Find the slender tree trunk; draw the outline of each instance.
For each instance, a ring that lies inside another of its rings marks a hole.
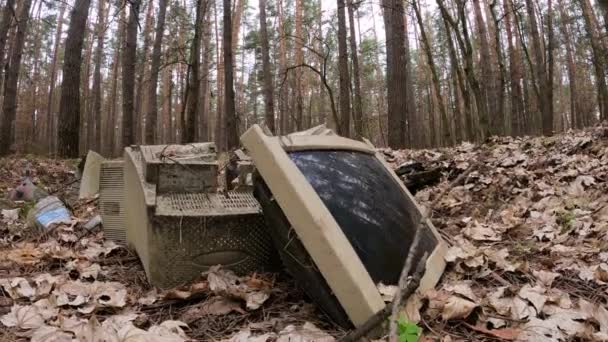
[[[202,74],[200,81],[200,90],[202,103],[199,107],[198,119],[200,119],[198,125],[200,129],[198,137],[199,141],[210,141],[210,134],[209,130],[210,126],[210,80],[209,76],[210,70],[210,60],[212,56],[211,44],[210,19],[210,1],[206,0],[204,2],[202,35],[201,39],[203,47],[202,66],[201,65]]]
[[[151,68],[150,75],[150,80],[148,88],[146,124],[145,127],[145,142],[148,144],[155,144],[156,142],[158,108],[157,103],[157,86],[159,75],[162,42],[164,35],[165,16],[167,5],[167,0],[159,0],[159,12],[155,30],[155,36],[152,54]]]
[[[497,111],[496,100],[496,95],[494,89],[494,81],[495,79],[492,68],[492,63],[488,41],[486,24],[484,21],[480,4],[480,0],[473,0],[473,4],[476,24],[480,47],[481,81],[480,83],[482,95],[486,103],[486,107],[489,114],[489,131],[484,134],[497,134],[497,125],[498,119],[496,116]]]
[[[186,118],[187,118],[182,141],[184,143],[194,142],[195,140],[197,124],[196,116],[198,105],[199,96],[199,91],[200,47],[200,38],[202,26],[202,22],[201,18],[204,17],[204,13],[201,13],[204,0],[197,0],[196,5],[196,19],[194,29],[194,36],[192,41],[190,57],[190,70],[188,82],[188,89],[187,91],[189,95],[187,103]]]
[[[172,105],[172,96],[173,88],[172,75],[172,71],[170,67],[166,67],[163,71],[162,89],[163,97],[163,138],[162,143],[164,144],[168,143],[171,136]]]
[[[214,1],[214,27],[215,31],[216,53],[217,75],[217,87],[216,85],[217,93],[216,102],[215,133],[215,139],[218,150],[223,150],[225,145],[225,133],[223,128],[224,126],[225,115],[223,115],[224,109],[224,69],[222,49],[220,49],[219,26],[217,3],[217,1]]]
[[[134,108],[135,67],[136,61],[137,34],[138,26],[138,19],[140,0],[130,0],[130,8],[129,17],[126,28],[126,35],[123,50],[122,70],[123,74],[122,85],[123,109],[122,114],[123,118],[122,137],[122,147],[133,145],[135,134],[134,119],[135,115]]]
[[[441,117],[441,121],[443,125],[443,134],[442,144],[453,145],[452,135],[450,131],[450,127],[447,115],[447,111],[442,97],[441,86],[437,70],[432,53],[430,42],[425,29],[420,9],[416,0],[412,0],[413,6],[419,26],[422,40],[424,44],[424,48],[431,73],[432,81],[437,98],[439,110]]]
[[[0,24],[0,89],[2,89],[3,85],[2,83],[4,79],[1,74],[5,69],[5,59],[4,61],[6,44],[8,37],[9,29],[11,28],[11,24],[13,20],[13,14],[15,10],[15,0],[7,0],[5,5],[2,11],[2,18]]]
[[[608,87],[606,81],[606,70],[608,59],[603,48],[601,39],[598,30],[598,26],[597,19],[593,11],[593,9],[589,0],[578,0],[582,8],[585,25],[586,30],[589,36],[593,53],[593,63],[595,71],[596,82],[598,91],[598,100],[600,115],[600,120],[604,120],[608,119]]]
[[[95,54],[95,65],[93,85],[93,110],[92,112],[95,124],[95,130],[89,130],[94,133],[95,140],[89,137],[89,147],[94,150],[101,151],[101,127],[102,105],[102,95],[101,86],[102,80],[101,71],[101,67],[103,55],[105,28],[105,21],[104,16],[105,8],[104,4],[106,0],[98,0],[98,12],[97,35],[97,44]],[[93,121],[88,123],[92,125]]]
[[[51,65],[51,72],[49,82],[49,87],[47,105],[46,111],[47,125],[48,149],[50,155],[55,149],[55,144],[57,135],[55,134],[56,130],[56,118],[53,114],[53,108],[55,87],[58,65],[58,58],[60,46],[60,42],[62,33],[64,17],[67,5],[66,4],[62,4],[59,11],[56,33],[55,34]]]
[[[406,66],[405,64],[406,72],[406,99],[407,97],[406,106],[406,111],[402,115],[402,125],[407,128],[403,128],[404,132],[407,132],[407,136],[404,142],[407,146],[411,147],[414,140],[420,140],[414,138],[418,135],[422,135],[415,128],[419,123],[417,110],[416,109],[416,98],[414,92],[414,86],[412,72],[412,67],[410,51],[408,28],[408,14],[404,12],[404,28],[405,42],[404,46],[405,50]],[[407,13],[407,10],[403,11]]]
[[[293,48],[294,48],[295,61],[295,65],[302,65],[304,62],[304,54],[303,52],[305,39],[302,33],[303,0],[295,0],[295,36]],[[299,67],[294,70],[295,77],[294,81],[295,85],[294,93],[295,101],[295,118],[296,130],[303,130],[303,97],[304,92],[302,87],[303,69]]]
[[[463,98],[464,106],[464,115],[456,114],[456,131],[458,131],[464,116],[465,130],[459,134],[464,138],[462,140],[474,139],[473,124],[471,114],[471,96],[467,87],[466,82],[461,70],[452,37],[452,31],[450,26],[444,17],[444,26],[446,30],[448,49],[452,66],[452,71],[455,75],[455,78],[457,82],[454,86],[454,94],[456,105],[458,109],[457,113],[460,113],[460,107],[458,98],[457,85]]]
[[[40,72],[40,65],[42,61],[41,54],[41,47],[42,43],[40,22],[42,5],[42,0],[38,4],[36,18],[36,31],[34,37],[33,71],[33,74],[29,92],[33,96],[30,100],[31,106],[27,112],[28,117],[25,118],[29,123],[27,130],[26,143],[25,147],[27,152],[33,145],[43,140],[36,136],[43,131],[41,129],[42,125],[42,117],[38,115],[38,88],[41,81]],[[33,152],[40,152],[38,149]]]
[[[339,62],[339,66],[340,112],[340,122],[338,126],[338,134],[346,137],[350,137],[350,76],[349,76],[346,29],[345,8],[345,0],[337,0],[338,22],[338,42]]]
[[[582,128],[582,123],[579,119],[579,110],[578,98],[579,100],[578,90],[577,69],[574,57],[573,46],[569,24],[572,19],[566,12],[563,0],[558,0],[558,8],[560,15],[560,29],[565,47],[566,51],[566,65],[569,79],[570,97],[570,117],[572,128],[578,129]]]
[[[223,26],[223,42],[224,64],[225,99],[224,106],[225,110],[224,114],[225,116],[226,150],[231,150],[239,146],[238,135],[238,125],[235,107],[235,96],[233,82],[233,68],[232,33],[231,0],[223,0],[224,6],[223,15],[224,19]]]
[[[523,95],[521,83],[523,76],[521,61],[522,61],[520,50],[517,47],[519,46],[517,38],[515,36],[515,45],[513,42],[514,38],[512,26],[512,0],[504,0],[505,24],[505,28],[507,36],[509,60],[511,99],[511,134],[515,136],[522,134],[523,130],[524,106]]]
[[[103,143],[106,147],[106,156],[114,156],[117,137],[116,129],[118,98],[118,83],[119,69],[121,58],[121,53],[122,51],[121,46],[126,34],[125,30],[126,26],[126,10],[122,9],[121,12],[118,27],[118,37],[114,49],[114,54],[111,75],[111,80],[110,93],[108,101],[109,106],[106,125],[106,132],[104,136],[107,141]]]
[[[7,79],[4,90],[4,99],[2,108],[3,118],[0,134],[0,155],[6,155],[10,152],[10,148],[13,142],[11,136],[15,120],[17,105],[17,88],[21,63],[22,55],[28,23],[31,0],[24,0],[20,7],[19,18],[14,42],[10,54],[10,59],[8,68]]]
[[[136,142],[144,142],[145,134],[144,119],[147,118],[147,96],[149,93],[149,77],[150,47],[152,43],[152,34],[154,27],[154,0],[149,0],[147,6],[143,30],[143,45],[140,54],[141,58],[136,63],[135,86],[134,101],[134,112],[135,117],[134,122],[136,134],[134,138]]]
[[[355,133],[356,138],[360,138],[364,136],[363,127],[363,109],[361,93],[360,75],[357,44],[354,17],[355,8],[352,0],[348,0],[348,10],[350,34],[350,45],[354,84],[353,93],[354,91],[353,102],[353,114]]]
[[[269,53],[270,51],[268,37],[266,17],[266,0],[259,0],[260,20],[260,35],[262,54],[263,77],[265,113],[265,123],[272,133],[276,133],[274,114],[273,83],[271,70]]]
[[[278,0],[278,4],[279,38],[279,66],[280,74],[283,75],[286,73],[287,63],[287,52],[285,40],[286,40],[286,34],[282,0]],[[282,86],[279,92],[279,112],[280,134],[284,134],[288,133],[288,104],[287,102],[288,98],[288,87]]]
[[[492,31],[494,39],[494,47],[496,55],[496,59],[498,66],[498,86],[494,85],[495,109],[496,110],[495,117],[495,126],[494,124],[495,134],[506,134],[505,125],[505,94],[507,85],[506,84],[506,74],[507,72],[505,64],[505,58],[503,52],[502,41],[500,33],[500,22],[501,20],[496,12],[496,0],[492,0],[492,3],[488,5],[489,11],[493,21],[493,29]],[[496,78],[492,82],[496,82]]]
[[[548,61],[543,57],[543,40],[542,42],[539,32],[533,0],[526,0],[526,6],[528,13],[530,31],[534,52],[534,63],[533,68],[535,72],[539,91],[539,102],[542,120],[542,130],[544,135],[551,135],[553,130],[552,124],[553,120],[553,115],[551,107],[552,90],[550,87],[547,72]]]

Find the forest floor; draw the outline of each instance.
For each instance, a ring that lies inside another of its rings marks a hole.
[[[429,205],[442,190],[448,190],[428,214],[450,246],[447,256],[448,266],[436,289],[426,293],[420,307],[408,312],[423,330],[421,341],[517,340],[521,341],[608,340],[608,128],[598,127],[548,138],[492,138],[482,145],[464,144],[447,149],[383,151],[388,161],[396,167],[416,161],[419,169],[439,171],[442,176],[437,182],[418,190],[415,196],[422,206]],[[74,337],[87,341],[166,341],[200,340],[215,341],[331,341],[346,333],[329,322],[286,275],[257,274],[240,278],[220,269],[214,269],[189,285],[165,291],[153,289],[147,284],[142,267],[134,253],[107,240],[99,230],[89,232],[81,227],[97,214],[97,201],[77,199],[74,162],[22,157],[0,159],[0,192],[4,193],[20,181],[26,166],[30,162],[34,181],[62,198],[74,213],[72,222],[43,235],[28,228],[23,213],[27,205],[2,200],[0,223],[0,341],[71,341]],[[465,171],[469,173],[460,184],[452,185],[452,181]]]

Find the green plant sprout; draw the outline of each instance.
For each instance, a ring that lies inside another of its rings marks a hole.
[[[399,342],[418,342],[419,338],[421,334],[421,328],[415,323],[410,321],[403,316],[397,321],[398,325],[398,332]]]

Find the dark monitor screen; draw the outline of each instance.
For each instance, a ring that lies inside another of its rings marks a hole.
[[[411,213],[414,207],[405,192],[385,167],[374,155],[359,152],[335,150],[291,151],[289,156],[310,183],[341,228],[374,281],[389,284],[396,284],[410,249],[415,232],[415,220],[419,220],[419,213]],[[425,251],[431,252],[438,242],[430,229],[423,229],[417,258],[421,258]]]

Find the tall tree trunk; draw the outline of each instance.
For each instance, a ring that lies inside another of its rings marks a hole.
[[[350,39],[351,58],[352,64],[354,84],[353,110],[353,114],[355,133],[355,137],[360,138],[364,136],[363,127],[363,113],[361,92],[359,64],[354,17],[355,8],[352,0],[348,0],[348,13],[349,17]]]
[[[80,113],[81,108],[80,101],[80,82],[82,58],[82,51],[86,29],[87,17],[90,5],[90,0],[77,0],[72,11],[68,33],[65,45],[65,52],[63,71],[63,80],[59,110],[59,114],[58,151],[59,156],[73,158],[78,157]]]
[[[566,12],[563,0],[558,0],[558,8],[560,15],[560,28],[566,51],[566,65],[569,79],[570,97],[570,119],[572,128],[582,128],[582,122],[579,118],[579,105],[578,103],[579,99],[578,90],[577,69],[573,49],[573,43],[571,37],[571,33],[569,25],[572,19]]]
[[[192,42],[190,56],[190,70],[187,88],[188,97],[186,115],[186,127],[184,127],[184,132],[182,142],[184,143],[195,142],[197,123],[196,117],[199,97],[199,91],[200,47],[200,38],[202,26],[203,24],[201,18],[204,17],[204,13],[201,13],[203,3],[207,0],[197,0],[196,5],[196,19],[194,27],[194,36]]]
[[[404,14],[403,2],[398,0],[383,0],[382,3],[384,17],[387,55],[387,73],[388,123],[388,145],[393,148],[405,147],[405,132],[406,124],[403,119],[403,113],[407,111],[407,97],[402,95],[407,93],[407,85],[406,81],[407,77],[406,68],[407,63],[405,49],[405,31],[403,18]]]
[[[233,68],[232,33],[231,0],[223,0],[224,5],[223,14],[223,42],[224,64],[225,101],[224,102],[224,107],[226,143],[226,150],[231,150],[239,146],[238,135],[238,125],[235,107],[235,96],[233,82]]]
[[[282,0],[278,0],[279,48],[279,66],[280,74],[283,75],[286,73],[287,63],[287,52],[285,40],[286,40],[285,19],[284,20],[283,2]],[[280,134],[284,135],[288,133],[288,102],[287,104],[288,96],[288,88],[283,85],[279,91],[279,112]]]
[[[130,0],[130,8],[129,17],[126,28],[126,32],[125,43],[123,49],[122,72],[122,90],[123,104],[122,119],[123,123],[122,132],[122,147],[133,145],[135,134],[134,119],[135,115],[134,110],[135,71],[137,39],[138,19],[140,0]]]
[[[53,110],[55,87],[58,65],[58,60],[61,37],[63,30],[64,17],[67,6],[65,3],[61,5],[59,12],[56,32],[55,34],[51,65],[51,71],[49,83],[49,88],[46,112],[47,120],[48,151],[50,155],[55,150],[55,145],[57,136],[56,131],[56,118],[53,114]]]
[[[144,118],[147,118],[148,110],[147,96],[149,93],[149,83],[150,81],[148,72],[150,47],[152,43],[152,34],[154,26],[154,0],[149,0],[147,7],[143,32],[143,45],[140,54],[141,58],[136,63],[136,72],[134,100],[135,130],[136,134],[135,141],[140,142],[144,142],[145,136]]]
[[[522,88],[521,83],[523,77],[521,52],[518,48],[519,44],[516,42],[520,41],[513,35],[512,22],[513,11],[512,6],[512,0],[504,0],[505,24],[505,28],[507,35],[509,62],[511,97],[511,134],[517,136],[523,133],[524,105]],[[515,37],[515,45],[513,42]]]
[[[224,72],[223,55],[221,52],[220,45],[219,30],[218,28],[219,24],[217,4],[217,1],[214,1],[214,27],[215,31],[217,75],[217,83],[216,87],[217,91],[216,104],[215,131],[215,139],[218,150],[223,150],[225,145],[225,133],[223,128],[224,126],[225,115],[223,115],[224,109]]]
[[[494,78],[490,54],[486,25],[484,21],[480,4],[480,0],[473,0],[473,4],[475,16],[476,27],[480,45],[481,81],[480,83],[483,100],[486,104],[487,112],[490,114],[488,132],[484,132],[484,135],[491,134],[497,134],[496,125],[497,121],[498,121],[495,115],[497,113],[496,102],[494,90]]]
[[[464,105],[464,115],[465,130],[459,133],[464,140],[475,138],[471,113],[471,96],[464,77],[460,68],[455,46],[452,37],[452,31],[450,26],[445,17],[443,20],[446,31],[448,47],[452,68],[452,72],[455,74],[458,88],[463,99]],[[456,120],[457,121],[456,128],[458,132],[458,128],[463,119],[460,115],[457,115]],[[456,107],[460,112],[460,107],[458,104],[458,94],[456,91],[454,97],[455,97]],[[454,88],[457,88],[455,84]]]
[[[350,137],[350,81],[348,64],[347,41],[345,10],[345,0],[337,0],[338,22],[338,41],[339,63],[339,74],[340,118],[340,122],[338,126],[338,134],[346,137]]]
[[[97,35],[97,44],[95,54],[95,65],[93,85],[92,89],[93,95],[93,107],[92,116],[94,117],[95,127],[94,133],[95,139],[89,139],[89,147],[99,152],[101,151],[101,127],[102,105],[102,95],[101,86],[102,80],[101,71],[101,67],[103,55],[105,28],[105,21],[104,16],[105,8],[104,4],[106,0],[98,0],[98,12]],[[92,121],[88,124],[92,125]]]
[[[117,137],[116,129],[118,98],[118,83],[119,69],[121,58],[122,46],[126,33],[126,10],[122,8],[118,26],[118,36],[114,48],[114,54],[111,75],[111,80],[110,93],[108,101],[109,106],[106,125],[106,132],[104,135],[104,141],[103,145],[106,146],[106,156],[114,156]],[[121,0],[119,0],[118,4],[120,7]]]
[[[304,62],[304,54],[303,52],[305,39],[302,33],[303,0],[295,0],[295,34],[294,45],[295,65],[302,65]],[[303,68],[299,67],[294,70],[295,74],[295,88],[294,90],[296,110],[295,116],[296,130],[303,130],[303,97],[304,92],[302,88],[303,76]]]
[[[4,90],[4,99],[2,109],[3,117],[3,121],[1,125],[0,138],[0,155],[6,155],[10,152],[10,148],[12,143],[11,134],[14,125],[17,107],[17,88],[23,50],[29,17],[29,12],[31,5],[31,0],[24,0],[21,5],[16,33],[12,48],[10,52],[10,59],[8,68],[7,79]]]
[[[203,47],[202,66],[201,64],[202,75],[200,79],[200,90],[201,98],[203,103],[199,106],[198,117],[200,119],[198,123],[199,129],[198,141],[210,141],[210,134],[209,130],[210,126],[210,80],[209,76],[210,72],[210,60],[212,56],[210,24],[210,1],[205,0],[203,12],[204,13],[203,20],[202,35],[201,39]]]
[[[173,88],[172,75],[172,71],[170,67],[166,67],[163,71],[162,89],[163,97],[163,107],[163,138],[162,143],[165,144],[170,142],[171,132],[172,108],[172,96]]]
[[[262,54],[263,77],[265,113],[265,123],[272,133],[276,133],[274,114],[273,83],[271,70],[269,53],[270,51],[268,37],[266,17],[266,0],[259,0],[260,20],[260,35]]]
[[[413,78],[411,69],[412,69],[409,40],[408,27],[408,17],[407,10],[404,10],[404,28],[405,42],[404,46],[405,50],[406,67],[406,99],[407,97],[406,106],[406,112],[402,113],[402,123],[407,126],[407,136],[404,142],[407,146],[411,147],[416,136],[421,135],[415,128],[419,123],[416,107],[416,99],[414,93],[414,89]]]
[[[493,21],[493,27],[492,31],[494,39],[494,48],[496,55],[496,61],[498,65],[498,75],[496,76],[498,80],[498,86],[494,83],[494,100],[496,108],[494,130],[495,128],[495,134],[506,134],[505,125],[505,103],[506,81],[506,74],[507,72],[505,64],[505,58],[503,52],[502,41],[500,31],[500,22],[501,20],[496,12],[497,0],[493,0],[488,6],[489,11]],[[496,82],[496,78],[492,81]]]
[[[441,121],[443,125],[442,144],[452,145],[453,142],[445,104],[442,97],[441,86],[436,66],[434,60],[429,39],[427,35],[420,9],[416,0],[412,0],[414,10],[419,25],[421,37],[424,44],[424,48],[431,73],[432,81],[437,98],[439,110],[441,117]]]
[[[165,16],[167,5],[167,0],[159,0],[159,12],[155,30],[155,36],[152,54],[151,68],[150,75],[150,80],[148,88],[146,124],[145,127],[145,142],[148,144],[156,144],[157,116],[158,116],[157,99],[157,86],[159,75],[162,42],[164,35]]]
[[[593,63],[595,71],[596,82],[598,91],[598,100],[600,115],[600,120],[604,120],[608,119],[608,89],[606,81],[606,70],[608,59],[603,48],[601,39],[598,30],[598,25],[596,16],[589,0],[578,0],[582,8],[585,25],[586,30],[589,36],[593,53]]]
[[[534,62],[533,69],[536,75],[536,79],[538,83],[539,95],[539,102],[542,120],[542,130],[544,135],[551,135],[553,130],[552,124],[553,120],[553,115],[551,107],[552,90],[549,86],[549,81],[547,73],[547,68],[548,64],[543,54],[543,42],[539,33],[535,10],[533,0],[526,0],[526,6],[528,13],[528,17],[530,29],[530,33],[532,41],[534,53]]]
[[[15,10],[15,0],[7,0],[5,5],[2,11],[2,18],[0,24],[0,89],[2,89],[2,83],[4,79],[1,74],[5,69],[5,59],[4,61],[5,53],[5,49],[9,31],[11,24],[13,20],[13,14]]]
[[[30,100],[30,106],[26,113],[26,119],[28,122],[25,141],[26,152],[30,148],[32,144],[38,143],[42,140],[37,135],[41,133],[42,121],[42,117],[37,114],[39,114],[38,107],[38,89],[41,79],[40,74],[40,65],[42,61],[41,54],[41,50],[42,41],[41,37],[42,33],[40,22],[42,6],[42,0],[38,4],[36,18],[36,29],[34,37],[34,50],[32,64],[33,62],[33,74],[31,83],[28,91],[32,98]],[[40,152],[37,150],[33,152]]]

